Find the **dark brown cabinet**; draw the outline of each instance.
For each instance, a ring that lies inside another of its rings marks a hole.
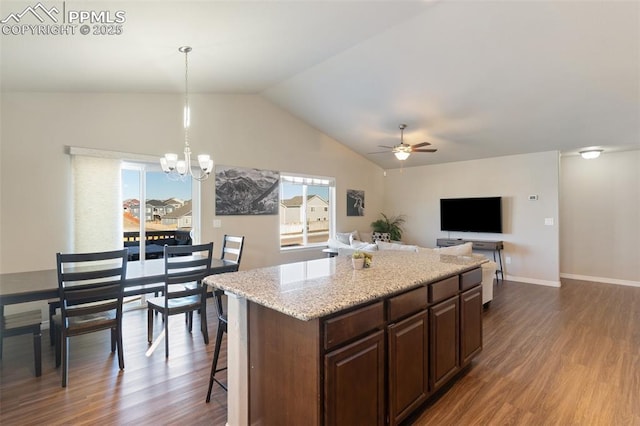
[[[405,418],[415,409],[425,401],[429,395],[428,371],[429,367],[428,310],[423,311],[395,324],[388,326],[388,358],[389,400],[389,421],[391,425],[397,424]]]
[[[459,341],[459,296],[454,296],[434,306],[429,309],[430,333],[430,354],[431,360],[430,377],[431,391],[436,390],[454,376],[459,370],[459,350],[460,346]]]
[[[434,282],[426,282],[410,289],[378,298],[367,303],[307,321],[303,321],[252,302],[248,302],[249,380],[249,424],[306,425],[396,425],[405,420],[423,405],[433,393],[453,378],[482,348],[481,268],[475,268]]]
[[[384,344],[384,331],[379,331],[367,337],[325,355],[325,424],[334,425],[384,425],[385,392],[384,394],[384,361],[385,357]]]
[[[482,350],[482,291],[481,287],[476,287],[465,292],[460,295],[460,330],[461,334],[460,339],[460,356],[461,366],[468,364],[474,356]]]

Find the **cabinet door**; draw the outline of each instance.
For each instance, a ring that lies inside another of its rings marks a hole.
[[[367,337],[325,355],[325,425],[384,425],[384,355],[384,331],[381,330]]]
[[[430,372],[431,391],[435,390],[445,383],[459,371],[459,297],[455,296],[430,308]]]
[[[428,338],[428,312],[425,310],[396,324],[388,326],[389,419],[391,425],[395,425],[406,417],[427,398],[429,394],[428,371],[429,367]]]
[[[474,356],[482,350],[482,288],[479,286],[460,294],[461,347],[461,365],[463,366],[469,363]]]

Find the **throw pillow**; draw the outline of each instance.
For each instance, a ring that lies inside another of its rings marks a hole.
[[[373,232],[373,234],[372,238],[374,242],[381,241],[386,242],[390,242],[390,233]]]
[[[448,247],[444,247],[436,249],[440,254],[457,255],[472,255],[472,242],[462,244]]]
[[[340,242],[344,244],[349,245],[352,237],[353,235],[353,239],[359,239],[357,231],[351,231],[353,232],[341,233],[336,233],[336,239]]]
[[[389,243],[382,241],[376,241],[376,245],[380,251],[388,250],[399,251],[406,251],[417,252],[418,250],[417,246],[413,245],[408,245],[393,243]]]

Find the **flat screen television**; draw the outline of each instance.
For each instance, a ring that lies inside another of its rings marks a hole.
[[[490,233],[502,233],[502,218],[501,197],[481,197],[479,198],[462,198],[440,199],[440,208],[441,230],[446,231],[477,232]]]

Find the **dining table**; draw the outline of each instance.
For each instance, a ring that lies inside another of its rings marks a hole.
[[[57,273],[56,269],[42,270],[0,274],[0,311],[7,305],[59,298]],[[124,296],[132,296],[163,291],[165,274],[164,265],[164,258],[147,260],[129,261],[127,265],[127,272],[124,287]],[[239,267],[238,263],[223,259],[213,258],[210,271],[210,275],[231,272],[236,272]]]

